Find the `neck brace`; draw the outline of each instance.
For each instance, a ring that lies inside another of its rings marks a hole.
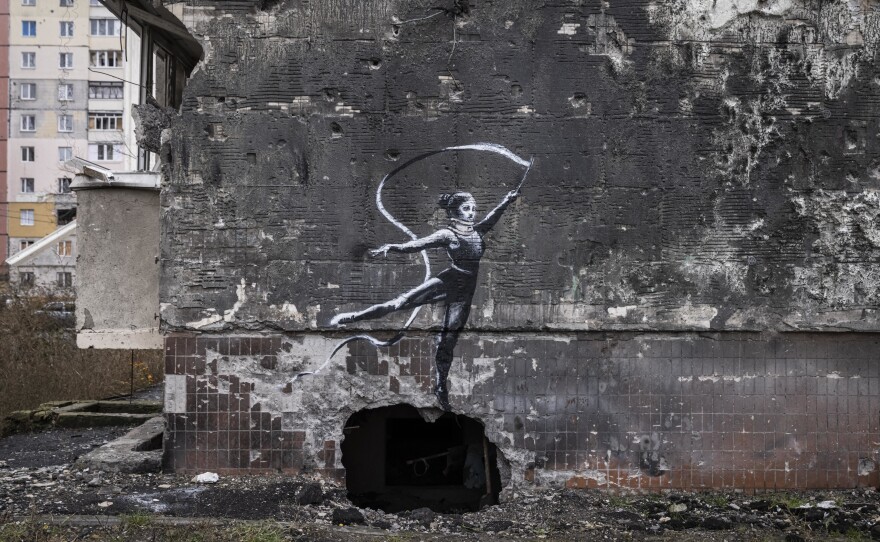
[[[454,218],[450,218],[450,224],[452,229],[458,233],[464,234],[468,234],[474,231],[474,221],[467,221]]]

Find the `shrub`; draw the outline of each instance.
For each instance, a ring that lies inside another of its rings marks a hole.
[[[0,295],[0,376],[0,418],[15,410],[30,409],[48,401],[75,399],[99,399],[128,393],[133,383],[135,390],[162,380],[163,372],[161,351],[97,350],[81,350],[76,347],[76,334],[70,314],[57,310],[59,306],[69,305],[71,300],[48,294],[26,295],[13,291]]]

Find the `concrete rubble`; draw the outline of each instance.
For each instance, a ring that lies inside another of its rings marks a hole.
[[[501,504],[476,511],[464,509],[443,514],[424,508],[395,513],[353,506],[342,486],[310,474],[251,477],[217,476],[217,483],[203,484],[188,476],[154,472],[125,473],[100,467],[95,459],[114,450],[130,449],[161,428],[157,419],[121,437],[117,429],[99,428],[74,433],[66,429],[0,439],[0,518],[0,531],[17,521],[43,521],[66,526],[74,531],[112,523],[115,517],[145,517],[156,525],[181,525],[242,520],[269,520],[280,523],[292,539],[359,540],[362,535],[371,537],[416,536],[430,541],[436,536],[452,536],[464,540],[525,539],[578,540],[590,539],[721,540],[825,540],[836,537],[880,537],[880,493],[874,490],[835,491],[802,493],[745,494],[740,492],[708,493],[667,492],[648,494],[625,492],[619,494],[555,487],[541,490],[529,486],[510,488]],[[75,461],[70,454],[95,449]]]

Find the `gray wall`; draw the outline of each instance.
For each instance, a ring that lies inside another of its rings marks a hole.
[[[157,191],[114,187],[77,190],[78,210],[77,233],[79,244],[76,282],[77,304],[76,308],[77,328],[80,334],[91,332],[111,332],[103,348],[146,348],[149,344],[131,343],[131,332],[158,330],[158,288],[159,207]]]
[[[376,212],[375,189],[384,174],[419,153],[452,145],[487,141],[502,144],[536,161],[519,200],[490,235],[470,324],[475,329],[876,329],[879,187],[878,107],[876,13],[852,14],[842,1],[827,9],[812,1],[779,15],[767,7],[734,17],[723,4],[700,21],[697,8],[675,4],[575,2],[536,6],[533,2],[472,3],[469,13],[396,26],[393,21],[423,16],[429,3],[388,1],[309,4],[277,1],[264,11],[245,2],[234,7],[206,1],[189,4],[216,7],[218,11],[193,10],[192,30],[210,39],[210,54],[191,80],[169,144],[168,187],[163,193],[162,300],[168,329],[322,329],[333,314],[387,299],[419,283],[425,273],[416,255],[371,259],[367,249],[407,239]],[[436,205],[437,194],[455,189],[472,190],[482,212],[492,207],[518,179],[521,170],[496,157],[465,153],[435,157],[412,167],[385,191],[388,209],[421,236],[444,224]],[[854,27],[861,37],[857,46],[844,42]],[[434,271],[445,268],[446,256],[436,253]]]
[[[504,457],[507,484],[657,488],[734,487],[747,489],[876,486],[880,481],[876,448],[880,379],[877,366],[880,148],[878,130],[880,13],[840,0],[797,4],[676,1],[440,2],[452,10],[418,22],[436,2],[363,0],[215,2],[190,0],[182,19],[206,47],[163,148],[161,299],[166,351],[166,460],[179,472],[218,469],[264,472],[307,470],[341,478],[343,424],[357,410],[404,403],[439,414],[433,394],[442,304],[422,311],[408,337],[389,349],[355,341],[330,357],[342,339],[366,327],[387,339],[407,318],[403,313],[331,331],[332,316],[392,298],[422,282],[425,272],[417,255],[371,258],[369,248],[407,240],[375,208],[376,188],[383,176],[423,152],[475,142],[498,143],[536,161],[519,198],[489,235],[466,330],[456,346],[448,384],[453,411],[479,419]],[[493,155],[461,152],[437,155],[407,168],[385,188],[385,206],[416,234],[426,235],[447,224],[436,197],[452,190],[472,190],[483,213],[517,183],[523,170]],[[433,273],[449,265],[445,254],[434,251]]]

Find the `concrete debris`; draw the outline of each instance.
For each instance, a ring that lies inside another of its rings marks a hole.
[[[365,520],[363,513],[356,508],[351,507],[349,508],[339,508],[334,510],[331,516],[331,519],[334,524],[343,525],[364,524]]]
[[[502,532],[505,539],[593,540],[606,535],[610,539],[662,536],[674,540],[678,531],[688,530],[693,536],[705,532],[709,540],[713,531],[733,533],[746,527],[755,539],[791,539],[809,532],[810,539],[829,539],[841,533],[860,533],[867,539],[875,528],[880,533],[880,495],[872,490],[768,494],[756,498],[737,493],[680,493],[615,495],[568,489],[515,488],[503,503],[477,511],[465,510],[441,514],[425,508],[395,513],[352,506],[344,488],[331,482],[316,483],[311,475],[275,475],[256,477],[224,477],[213,484],[195,484],[189,476],[157,473],[102,473],[100,487],[90,485],[96,474],[73,469],[68,463],[43,467],[10,467],[0,472],[0,516],[28,517],[32,514],[59,516],[152,514],[177,518],[204,518],[206,514],[228,520],[278,520],[297,526],[314,526],[331,529],[339,525],[363,525],[388,538],[407,538],[406,532],[427,540],[450,535],[462,540],[491,540]],[[303,505],[298,501],[305,495],[317,496],[320,489],[321,503]]]
[[[96,471],[138,473],[155,472],[161,469],[162,461],[162,454],[161,443],[165,426],[164,417],[156,416],[119,438],[103,445],[79,458],[76,462],[77,467]]]
[[[319,505],[323,500],[324,493],[320,483],[315,482],[311,482],[303,485],[297,493],[297,502],[301,505]]]
[[[196,483],[205,484],[216,484],[219,480],[219,475],[216,473],[210,472],[206,472],[196,476],[192,478],[192,482]]]

